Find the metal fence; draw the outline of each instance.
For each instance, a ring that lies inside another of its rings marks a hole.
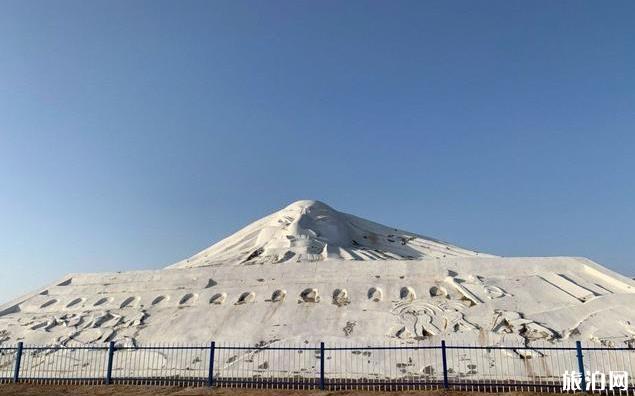
[[[612,372],[635,373],[635,348],[612,348],[596,345],[535,343],[530,344],[481,346],[442,342],[435,344],[421,341],[415,344],[389,343],[379,346],[338,344],[334,345],[317,344],[287,345],[283,343],[250,345],[211,342],[203,345],[121,345],[35,346],[21,344],[0,347],[0,382],[132,384],[239,387],[288,389],[371,390],[410,390],[447,388],[457,390],[562,392],[564,375],[568,373],[587,373],[580,378],[582,388],[598,374],[607,375]],[[602,390],[607,393],[635,394],[632,382],[627,389],[612,390],[607,386]]]

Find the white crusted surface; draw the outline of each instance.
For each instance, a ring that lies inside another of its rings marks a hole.
[[[19,340],[38,344],[80,342],[207,342],[211,340],[241,341],[247,343],[342,341],[353,343],[395,341],[404,342],[453,336],[483,344],[510,341],[532,342],[583,339],[618,345],[635,344],[635,283],[586,259],[566,257],[532,258],[505,258],[483,255],[431,239],[400,231],[337,212],[323,204],[312,201],[300,201],[247,227],[190,259],[164,270],[93,274],[73,274],[39,292],[35,292],[0,307],[0,343],[13,343]],[[263,248],[261,253],[249,258],[257,248]],[[279,260],[292,253],[293,259]],[[321,252],[310,250],[319,244]]]

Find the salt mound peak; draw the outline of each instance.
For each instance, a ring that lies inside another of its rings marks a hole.
[[[408,260],[428,258],[483,256],[491,256],[462,248],[431,238],[389,227],[338,211],[326,204],[316,200],[299,200],[278,211],[251,224],[190,258],[172,265],[168,268],[185,268],[229,264],[241,264],[245,265],[271,263],[281,263],[289,261],[308,262],[330,259],[341,260]]]

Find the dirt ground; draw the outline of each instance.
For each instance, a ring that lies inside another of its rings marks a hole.
[[[394,392],[366,391],[341,391],[335,392],[303,390],[272,390],[252,389],[218,388],[211,389],[203,388],[164,387],[155,386],[105,385],[46,385],[24,384],[0,384],[0,395],[31,396],[52,396],[61,395],[84,396],[191,396],[199,395],[220,396],[346,396],[467,396],[475,392],[422,391]],[[499,396],[533,396],[538,394],[529,392],[525,393],[513,392],[492,394],[479,392],[478,396],[494,395]]]

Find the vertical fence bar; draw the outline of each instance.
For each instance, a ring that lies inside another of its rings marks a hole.
[[[214,368],[215,348],[215,341],[212,341],[210,345],[210,350],[209,357],[210,361],[209,363],[208,380],[207,385],[210,387],[214,386],[213,385],[213,376]]]
[[[112,382],[112,373],[113,361],[115,349],[115,343],[116,342],[112,341],[109,344],[108,351],[108,355],[107,368],[105,382],[106,385],[110,385]]]
[[[325,346],[324,342],[320,342],[320,375],[319,384],[320,390],[324,390],[325,388],[325,375],[324,371],[325,365]]]
[[[587,388],[585,371],[584,368],[584,363],[582,349],[581,341],[576,341],[577,360],[578,364],[578,368],[581,375],[581,383],[582,391],[585,392]]]
[[[443,375],[443,384],[445,389],[449,389],[448,371],[447,362],[446,341],[442,339],[441,344],[442,359]]]
[[[13,382],[16,383],[20,380],[19,379],[20,367],[22,358],[23,350],[23,342],[18,342],[17,346],[16,355],[16,359],[14,369]]]

